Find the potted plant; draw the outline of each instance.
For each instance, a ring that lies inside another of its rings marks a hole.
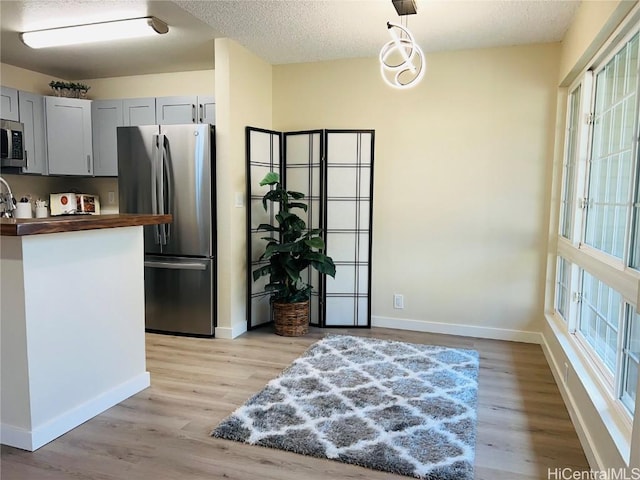
[[[52,80],[49,84],[53,91],[56,96],[75,98],[86,98],[87,92],[91,87],[83,83],[56,81]]]
[[[49,85],[53,91],[56,96],[62,96],[62,89],[65,88],[65,82],[52,80],[49,84]]]
[[[278,174],[270,171],[259,184],[272,187],[262,198],[263,206],[268,211],[268,201],[275,207],[277,226],[266,224],[259,224],[258,230],[272,232],[273,236],[262,238],[268,242],[260,258],[270,262],[253,271],[253,278],[255,282],[262,276],[269,276],[269,281],[265,288],[271,295],[276,333],[285,336],[297,336],[307,334],[309,318],[309,302],[312,286],[302,280],[301,273],[310,267],[321,273],[335,277],[335,266],[333,260],[322,252],[326,246],[320,235],[320,230],[307,230],[306,223],[291,210],[298,209],[307,210],[307,204],[300,202],[304,197],[303,193],[287,190],[282,187]]]
[[[83,83],[75,83],[74,87],[78,92],[79,99],[80,98],[86,98],[88,91],[91,87]]]

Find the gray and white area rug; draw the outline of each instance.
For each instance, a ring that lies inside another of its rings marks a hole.
[[[373,469],[429,480],[472,480],[473,475],[476,429],[478,355],[476,351],[342,335],[331,335],[313,345],[280,375],[219,424],[211,434],[216,437],[359,465]]]

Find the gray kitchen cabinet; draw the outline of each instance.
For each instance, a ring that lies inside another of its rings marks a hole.
[[[156,119],[158,124],[177,124],[200,123],[215,123],[215,101],[213,96],[173,96],[171,97],[160,97],[156,98]]]
[[[215,124],[215,96],[198,96],[199,119],[199,123],[210,124]]]
[[[91,104],[92,138],[93,150],[93,172],[94,176],[117,176],[118,172],[117,153],[117,127],[124,125],[123,104],[123,100],[94,100]]]
[[[29,92],[19,91],[18,93],[19,115],[20,121],[24,126],[24,135],[23,139],[25,148],[26,162],[27,166],[22,169],[23,173],[47,175],[47,164],[46,138],[45,125],[45,115],[44,98],[42,95],[34,94]]]
[[[0,89],[0,116],[2,119],[14,121],[19,121],[18,89],[2,86]]]
[[[89,176],[93,174],[92,145],[91,100],[47,96],[45,99],[46,127],[49,173],[56,175],[80,175]]]
[[[124,126],[130,126],[153,125],[157,124],[156,119],[156,97],[151,97],[147,98],[122,99],[124,118]]]

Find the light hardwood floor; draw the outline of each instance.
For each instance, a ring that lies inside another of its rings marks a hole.
[[[276,479],[280,480],[349,479],[375,480],[408,478],[331,461],[213,438],[208,434],[218,423],[279,373],[311,344],[328,333],[352,334],[420,343],[475,349],[480,353],[478,424],[475,467],[475,480],[514,480],[547,479],[547,468],[567,467],[582,471],[589,467],[540,346],[536,345],[375,328],[370,330],[314,329],[306,336],[297,338],[278,337],[267,328],[250,332],[235,340],[189,338],[147,334],[147,364],[152,380],[151,387],[98,416],[34,452],[27,452],[3,446],[0,461],[1,480],[124,479],[128,480],[201,479]]]

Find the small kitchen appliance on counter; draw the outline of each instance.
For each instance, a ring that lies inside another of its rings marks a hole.
[[[56,193],[50,194],[50,207],[52,216],[60,215],[81,214],[89,214],[100,215],[100,204],[98,195],[68,192],[66,193]]]
[[[99,215],[100,213],[100,203],[98,195],[82,194],[76,194],[76,201],[77,209],[76,213],[83,214],[81,213]]]
[[[77,209],[77,202],[75,193],[51,193],[50,196],[50,212],[52,216],[61,215],[75,214]]]

